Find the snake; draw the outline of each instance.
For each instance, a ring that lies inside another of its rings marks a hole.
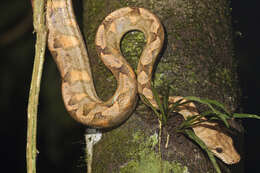
[[[146,9],[137,7],[127,7],[121,8],[109,14],[98,27],[95,38],[96,50],[98,55],[117,80],[117,88],[112,97],[105,101],[101,100],[97,95],[94,85],[91,70],[87,49],[85,45],[84,40],[76,20],[71,0],[47,0],[46,9],[46,25],[48,29],[48,47],[57,66],[60,73],[62,84],[61,83],[63,101],[68,112],[75,120],[87,126],[95,128],[110,128],[118,126],[128,119],[134,110],[136,106],[138,98],[138,94],[144,95],[153,106],[158,107],[151,88],[153,66],[161,50],[164,43],[164,29],[158,17]],[[215,155],[227,164],[233,164],[239,162],[240,157],[234,147],[232,138],[221,131],[216,123],[205,122],[203,125],[192,127],[195,133],[211,150]],[[120,43],[123,36],[131,30],[137,30],[143,32],[145,36],[146,42],[139,60],[136,75],[133,69],[124,58],[120,50]],[[185,119],[190,116],[198,114],[196,107],[193,103],[188,103],[183,105],[179,112]],[[184,98],[179,96],[171,96],[169,101],[174,102]]]

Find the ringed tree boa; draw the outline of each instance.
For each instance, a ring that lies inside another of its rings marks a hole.
[[[106,128],[115,126],[125,121],[134,110],[137,100],[137,93],[143,94],[150,102],[153,106],[158,107],[155,101],[151,88],[151,80],[153,65],[162,47],[164,40],[164,30],[158,18],[146,9],[134,7],[135,8],[126,7],[115,11],[108,15],[100,25],[97,31],[95,44],[97,52],[105,65],[111,70],[117,81],[117,88],[113,96],[108,100],[104,102],[97,95],[94,87],[88,55],[81,33],[76,21],[71,0],[47,0],[46,17],[47,25],[49,33],[48,36],[48,47],[58,67],[62,80],[62,94],[65,106],[71,116],[80,123],[97,128]],[[233,164],[239,162],[240,158],[233,145],[232,138],[223,133],[218,125],[214,123],[206,122],[199,126],[193,127],[195,134],[200,137],[216,156],[228,164]],[[138,30],[143,32],[147,41],[140,58],[137,70],[137,80],[134,72],[131,67],[123,57],[120,51],[120,43],[122,36],[132,30]],[[198,114],[195,106],[192,102],[183,106],[179,112],[185,119],[189,116]],[[183,97],[175,96],[177,97],[170,97],[170,102],[176,102]]]

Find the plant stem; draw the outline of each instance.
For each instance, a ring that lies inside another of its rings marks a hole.
[[[28,115],[27,130],[27,144],[26,151],[27,169],[27,173],[36,173],[36,163],[37,151],[36,144],[37,122],[37,118],[38,102],[40,87],[41,78],[42,74],[44,60],[45,48],[46,50],[47,31],[45,25],[45,18],[44,14],[45,4],[45,0],[34,0],[33,3],[33,19],[34,29],[36,33],[35,56],[33,70],[31,83],[29,97],[27,112],[28,111],[27,117]]]
[[[87,173],[92,173],[92,169],[93,155],[93,148],[96,143],[101,140],[102,136],[102,133],[99,131],[95,129],[87,128],[89,129],[86,129],[85,139],[86,145],[85,151],[86,155],[86,161],[87,169]]]
[[[158,145],[158,149],[160,157],[160,169],[161,167],[160,172],[163,173],[162,157],[161,148],[161,142],[162,128],[162,121],[159,119],[158,118],[159,124],[159,133],[158,137],[159,135],[158,139],[159,139]]]
[[[167,137],[165,146],[166,150],[168,147],[170,135],[167,131],[166,134],[167,132]]]
[[[93,140],[89,135],[85,135],[86,147],[86,159],[87,169],[87,173],[92,173],[92,169],[93,155],[93,147],[94,143],[93,145]]]

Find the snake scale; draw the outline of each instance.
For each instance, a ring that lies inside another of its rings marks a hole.
[[[71,0],[47,0],[46,17],[48,32],[48,47],[58,67],[62,80],[62,94],[65,106],[71,116],[79,122],[91,127],[100,128],[104,128],[113,127],[120,124],[127,119],[134,110],[137,100],[137,93],[143,94],[156,108],[157,106],[151,88],[151,80],[153,65],[162,47],[164,40],[164,30],[158,18],[154,14],[143,8],[134,8],[126,7],[117,10],[108,15],[100,25],[97,31],[95,44],[97,52],[105,65],[111,70],[117,81],[117,88],[113,96],[108,100],[104,102],[97,95],[94,86],[87,51],[79,28],[76,21]],[[234,148],[232,139],[224,133],[219,128],[217,124],[207,122],[199,126],[193,127],[195,134],[202,139],[215,155],[228,164],[237,163],[241,158]],[[137,69],[137,79],[131,67],[123,57],[120,51],[120,43],[122,36],[132,30],[138,30],[144,33],[146,40],[146,44],[141,55]],[[189,116],[198,114],[193,103],[185,104],[179,112],[185,119]],[[183,97],[171,97],[171,102],[175,102]]]

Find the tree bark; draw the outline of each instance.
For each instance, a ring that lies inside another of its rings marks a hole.
[[[191,96],[195,96],[217,100],[223,103],[233,112],[238,106],[240,96],[236,70],[236,60],[234,59],[229,1],[225,0],[127,0],[85,0],[83,3],[83,28],[89,54],[96,88],[99,96],[105,100],[112,96],[116,88],[116,82],[111,73],[104,66],[98,58],[95,51],[94,40],[96,31],[98,26],[104,18],[111,12],[119,8],[127,6],[134,6],[147,8],[159,17],[165,28],[166,38],[161,56],[155,68],[154,81],[154,85],[158,90],[163,92],[169,85],[170,89],[170,95]],[[182,116],[173,116],[169,119],[165,128],[163,128],[162,141],[162,161],[158,153],[158,138],[159,124],[155,115],[139,101],[139,103],[133,115],[123,124],[119,127],[103,133],[102,139],[94,146],[93,173],[115,172],[130,173],[136,172],[149,173],[155,173],[160,172],[161,168],[159,165],[163,165],[163,172],[192,172],[196,173],[215,172],[206,155],[202,152],[200,148],[184,136],[175,133],[173,130],[182,120]],[[122,43],[122,51],[132,66],[136,66],[144,41],[142,34],[137,33],[137,37],[126,36],[126,41]],[[241,168],[242,164],[238,166],[229,167],[219,161],[223,172],[227,172],[232,169],[239,173],[238,168]],[[167,139],[167,134],[170,134],[167,149],[165,146]],[[109,82],[110,86],[106,86]]]

